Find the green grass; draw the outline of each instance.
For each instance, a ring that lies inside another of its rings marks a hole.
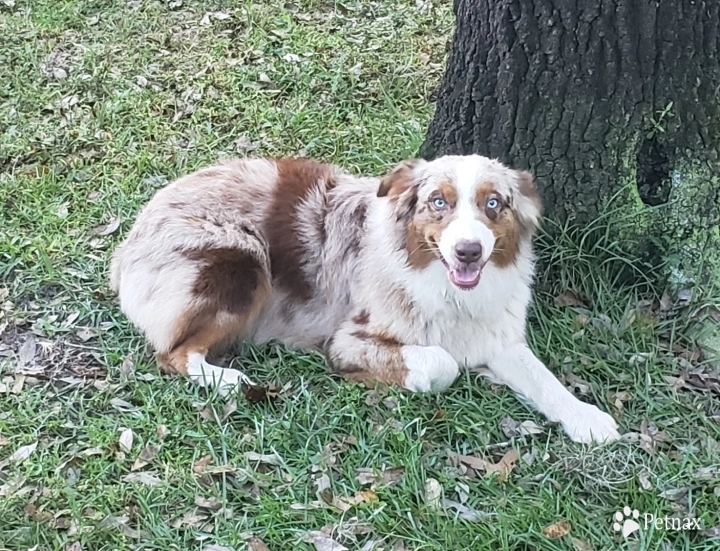
[[[322,358],[273,347],[248,350],[243,369],[252,377],[284,388],[273,404],[228,403],[180,379],[160,377],[145,344],[120,313],[106,282],[108,256],[144,203],[168,180],[232,154],[305,155],[338,163],[354,171],[375,174],[417,151],[432,113],[429,97],[440,76],[453,19],[449,5],[439,2],[220,2],[18,0],[0,4],[0,370],[0,549],[78,550],[158,549],[201,550],[214,544],[242,551],[254,534],[274,550],[315,548],[304,539],[309,531],[324,529],[348,548],[428,550],[483,549],[718,549],[719,541],[699,532],[650,531],[624,542],[611,528],[613,512],[626,505],[657,515],[698,516],[706,530],[720,525],[720,473],[720,406],[709,390],[689,391],[667,381],[682,369],[695,369],[699,382],[713,380],[687,338],[696,306],[708,298],[697,290],[692,304],[669,300],[647,307],[635,286],[620,291],[614,283],[629,263],[607,236],[565,232],[557,242],[539,241],[539,249],[554,269],[542,273],[530,330],[533,349],[581,395],[618,415],[623,432],[651,435],[593,450],[577,446],[503,389],[466,374],[441,396],[374,393],[327,375]],[[326,474],[331,487],[321,495],[337,504],[369,487],[356,479],[357,469],[405,467],[399,482],[359,496],[368,500],[349,507],[318,506],[317,479]],[[519,461],[506,480],[469,474],[447,461],[448,450],[497,461],[510,447],[533,462]],[[426,479],[438,480],[446,497],[487,515],[472,523],[451,510],[438,512],[424,499]],[[500,427],[506,417],[541,424],[543,433],[508,438]],[[569,534],[555,541],[541,530],[565,518],[573,523]],[[585,304],[556,307],[553,298],[570,288]],[[20,447],[38,442],[28,459],[6,463]],[[118,230],[101,236],[93,229],[121,218]],[[260,463],[247,453],[277,454],[276,465]],[[134,436],[130,451],[120,448],[120,435],[129,428]],[[16,374],[19,358],[29,356],[31,335],[36,344],[34,357]],[[148,464],[130,471],[143,450]]]

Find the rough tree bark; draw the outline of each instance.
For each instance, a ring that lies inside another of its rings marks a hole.
[[[651,235],[669,264],[668,275],[677,285],[720,280],[720,1],[708,0],[455,0],[456,29],[445,75],[438,92],[436,113],[420,155],[428,159],[444,154],[478,153],[498,158],[514,166],[532,170],[538,178],[549,217],[586,224],[610,203],[624,213],[640,212],[638,234]]]

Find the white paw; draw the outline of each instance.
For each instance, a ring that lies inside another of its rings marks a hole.
[[[243,373],[235,369],[223,368],[222,368],[203,361],[188,365],[188,376],[192,382],[201,386],[214,387],[218,389],[218,393],[222,396],[226,396],[233,392],[239,391],[242,383],[252,386],[255,384]]]
[[[561,421],[562,426],[571,439],[576,442],[589,444],[596,443],[598,444],[618,440],[620,437],[617,424],[612,416],[602,411],[593,405],[582,402],[578,402]]]
[[[450,387],[457,377],[459,372],[459,365],[450,354],[439,346],[427,346],[405,345],[402,349],[403,359],[408,371],[404,384],[405,388],[414,392],[440,392]]]

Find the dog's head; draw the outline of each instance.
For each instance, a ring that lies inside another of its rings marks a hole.
[[[513,170],[496,161],[477,155],[464,156],[445,156],[432,161],[415,160],[402,162],[381,180],[378,197],[387,197],[406,233],[406,243],[410,265],[420,269],[437,260],[445,265],[450,281],[459,288],[468,290],[477,287],[484,267],[489,261],[502,268],[514,263],[520,249],[520,243],[531,238],[540,223],[541,203],[533,177],[529,172]]]

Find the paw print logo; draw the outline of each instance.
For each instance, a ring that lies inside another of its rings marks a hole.
[[[615,522],[613,524],[613,529],[617,532],[622,531],[622,534],[625,538],[631,534],[639,530],[640,526],[636,519],[640,518],[638,509],[631,510],[629,506],[625,506],[622,512],[616,512],[614,516]]]

